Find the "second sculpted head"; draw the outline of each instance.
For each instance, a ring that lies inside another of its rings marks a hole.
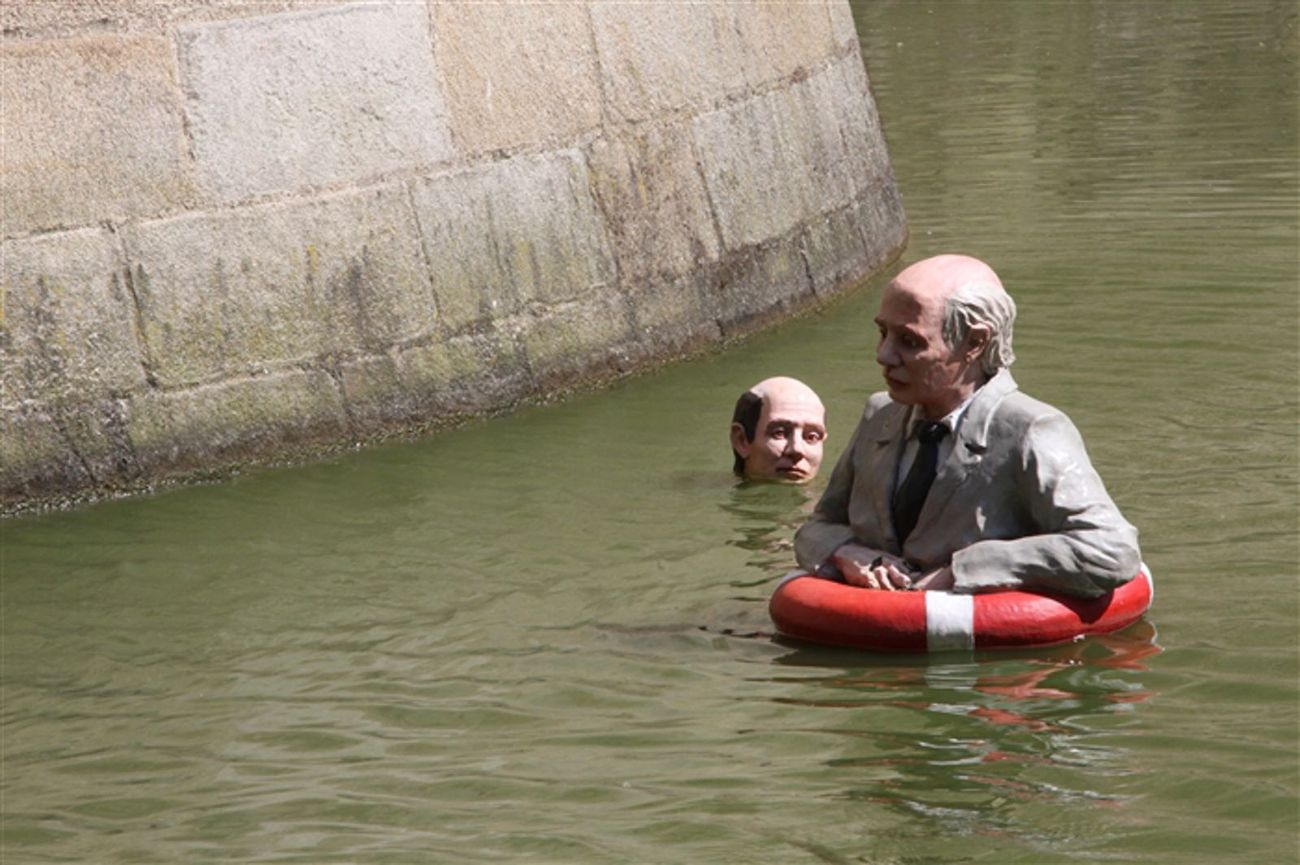
[[[880,310],[875,320],[880,334],[876,358],[881,367],[890,396],[896,402],[918,406],[927,419],[937,420],[954,410],[999,370],[1013,363],[1012,336],[1016,308],[995,272],[985,263],[970,256],[947,254],[925,259],[904,269],[882,292]]]
[[[730,433],[735,473],[748,479],[785,481],[799,483],[811,480],[817,473],[821,463],[826,432],[824,408],[816,393],[801,381],[787,377],[774,377],[762,381],[741,395],[735,406]]]

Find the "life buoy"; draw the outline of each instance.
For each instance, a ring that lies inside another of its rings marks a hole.
[[[969,595],[940,591],[892,592],[864,589],[798,572],[784,578],[769,602],[769,611],[779,633],[790,638],[843,647],[913,652],[1042,646],[1068,642],[1082,635],[1110,633],[1134,623],[1149,609],[1154,593],[1150,572],[1144,564],[1134,579],[1102,597],[1091,599],[1013,591]]]

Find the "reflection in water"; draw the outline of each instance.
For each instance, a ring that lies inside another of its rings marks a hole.
[[[776,576],[795,568],[792,538],[795,531],[810,515],[821,492],[804,485],[738,482],[721,508],[734,518],[735,531],[739,536],[728,540],[726,544],[754,553],[745,563],[771,576]],[[769,586],[768,577],[732,583],[738,587]]]
[[[1078,777],[1079,768],[1113,777],[1135,771],[1125,750],[1115,744],[1101,745],[1092,740],[1100,733],[1113,730],[1126,714],[1155,695],[1141,680],[1148,660],[1161,652],[1153,625],[1142,621],[1120,633],[1086,638],[1064,646],[1031,652],[984,653],[968,663],[934,658],[872,655],[881,664],[823,677],[779,679],[816,690],[813,696],[776,700],[815,708],[869,712],[867,724],[835,728],[835,732],[851,742],[846,751],[870,742],[867,755],[834,757],[824,762],[840,776],[856,772],[862,782],[840,791],[839,798],[876,804],[931,821],[945,834],[1021,835],[1024,842],[1034,841],[1007,814],[1011,803],[1080,807],[1123,808],[1130,796],[1072,786],[1063,778]],[[822,667],[850,660],[861,664],[864,655],[819,647],[796,649],[774,660],[785,667]],[[888,709],[889,722],[880,723],[880,709]]]

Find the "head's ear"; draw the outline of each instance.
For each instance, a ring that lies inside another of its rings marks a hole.
[[[992,335],[992,330],[988,325],[977,323],[971,325],[962,349],[962,357],[969,362],[976,362],[983,354],[990,342]]]
[[[747,459],[749,455],[752,443],[746,436],[744,426],[738,422],[732,422],[730,433],[730,438],[732,449],[742,458]]]

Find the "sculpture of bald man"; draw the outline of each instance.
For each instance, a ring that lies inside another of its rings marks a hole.
[[[752,480],[772,480],[803,483],[815,477],[822,461],[826,431],[824,406],[816,393],[801,381],[787,377],[773,377],[762,381],[741,395],[734,410],[730,436],[734,459],[733,467],[736,474]]]
[[[1080,435],[1065,414],[1020,392],[1009,372],[1015,306],[996,274],[986,263],[964,255],[940,255],[908,266],[884,289],[876,322],[880,335],[876,356],[888,390],[873,395],[812,516],[795,537],[796,556],[802,567],[874,590],[945,589],[963,594],[1018,589],[1095,598],[1135,577],[1141,563],[1136,530],[1123,518],[1090,462]]]

